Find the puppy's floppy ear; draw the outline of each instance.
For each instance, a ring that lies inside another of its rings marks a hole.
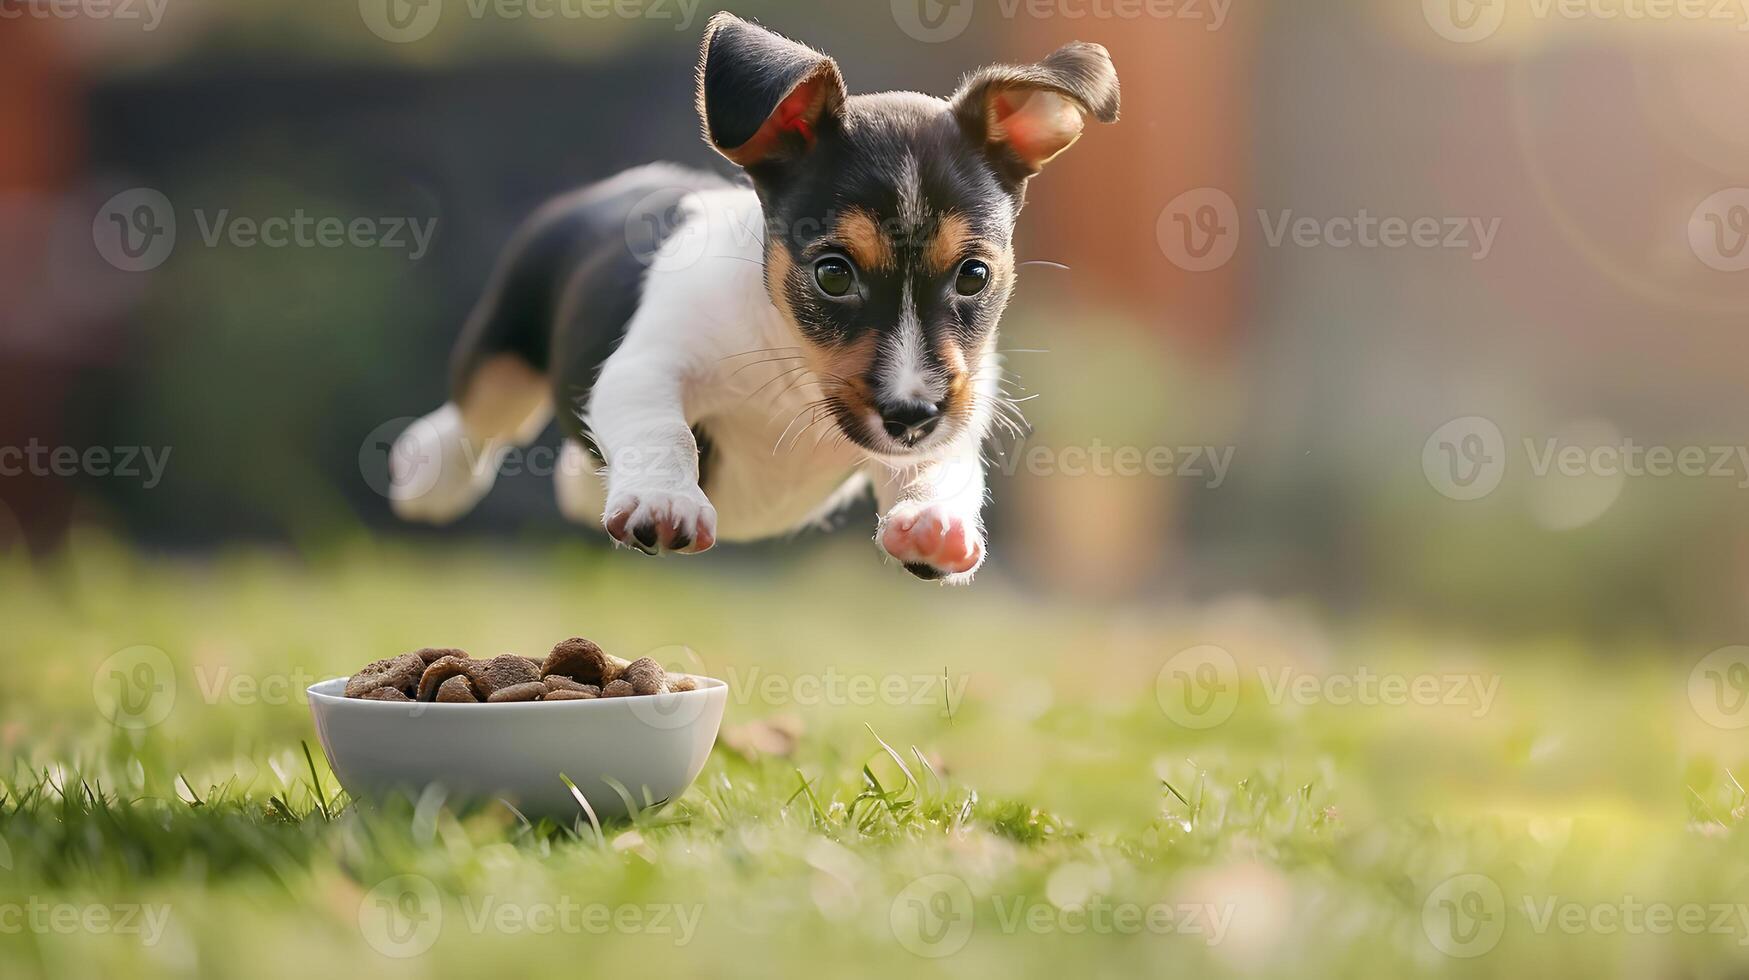
[[[732,162],[747,167],[799,158],[814,146],[821,126],[836,121],[845,100],[845,86],[837,64],[828,56],[722,11],[711,19],[704,36],[698,72],[698,105],[707,141]]]
[[[982,141],[1012,179],[1021,181],[1039,172],[1043,165],[1080,138],[1088,114],[1107,124],[1117,120],[1120,102],[1119,82],[1107,50],[1099,44],[1072,41],[1037,64],[1022,66],[996,65],[969,74],[951,102],[962,127],[973,139]]]

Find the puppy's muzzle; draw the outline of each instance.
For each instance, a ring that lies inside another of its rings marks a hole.
[[[896,441],[908,447],[916,445],[935,431],[941,421],[941,413],[938,405],[926,402],[901,402],[895,403],[883,401],[877,406],[885,432]]]

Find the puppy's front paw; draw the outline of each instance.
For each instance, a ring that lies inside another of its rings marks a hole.
[[[700,489],[693,487],[683,491],[636,489],[610,492],[603,518],[604,527],[617,542],[651,555],[667,551],[694,555],[710,548],[715,544],[717,515],[714,507]]]
[[[878,543],[887,554],[904,564],[906,570],[920,578],[931,580],[945,580],[953,584],[968,582],[983,560],[985,551],[982,533],[975,517],[962,517],[937,504],[899,504],[883,520],[877,536]]]

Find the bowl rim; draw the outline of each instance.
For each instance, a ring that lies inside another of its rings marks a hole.
[[[481,715],[482,710],[527,710],[534,709],[557,710],[560,705],[592,710],[590,706],[629,703],[638,698],[679,698],[692,697],[709,698],[717,691],[726,691],[728,684],[723,680],[702,675],[683,674],[701,683],[692,691],[671,691],[656,695],[568,700],[551,702],[540,701],[488,703],[484,702],[464,703],[409,701],[380,701],[362,698],[347,698],[343,691],[351,675],[326,679],[310,685],[305,691],[309,702],[329,704],[342,703],[363,710],[387,710],[405,712],[408,707],[416,705],[425,710],[446,711],[465,711],[471,716]]]

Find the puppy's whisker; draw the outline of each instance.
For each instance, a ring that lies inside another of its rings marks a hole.
[[[801,359],[800,355],[789,357],[770,358],[765,360],[751,362],[737,369],[727,377],[732,379],[750,368],[768,364],[781,363],[788,361]]]
[[[1004,432],[1014,437],[1017,441],[1023,438],[1021,434],[1010,420],[998,415],[993,417],[992,423],[1000,427],[1001,432],[992,430],[991,435],[995,437],[999,436]]]
[[[770,401],[771,410],[768,414],[766,421],[768,426],[774,422],[782,408],[781,401],[784,396],[798,388],[807,381],[806,376],[799,376],[781,391],[775,394]],[[805,404],[797,411],[806,411],[817,406],[819,399]]]
[[[1005,419],[1018,430],[1028,433],[1034,428],[1030,422],[1019,409],[1010,404],[1002,403],[997,403],[992,406],[997,418]]]
[[[798,410],[780,434],[779,438],[775,441],[771,450],[771,455],[776,456],[779,448],[791,429],[802,416],[816,407],[812,405],[806,405]]]
[[[801,437],[810,429],[821,422],[832,418],[831,413],[825,413],[812,420],[800,430],[796,434],[795,438],[792,440],[789,451],[793,452]]]
[[[809,452],[809,456],[812,456],[818,452],[826,438],[834,433],[835,430],[830,426],[821,430]]]
[[[807,365],[803,364],[778,373],[747,395],[744,400],[750,402],[761,392],[779,380],[807,369]]]
[[[799,351],[802,349],[797,346],[778,346],[744,351],[734,354],[726,355],[720,359],[725,361],[741,357],[764,353],[774,353],[782,351]]]
[[[1001,426],[1014,435],[1017,440],[1023,440],[1033,427],[1018,407],[1008,400],[979,393],[974,396],[973,403],[976,408],[990,411],[991,422]]]

